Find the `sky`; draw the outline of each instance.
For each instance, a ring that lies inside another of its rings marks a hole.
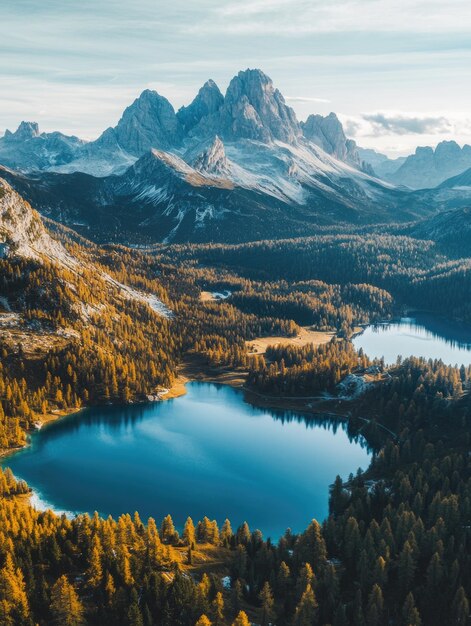
[[[0,131],[16,128],[21,120],[38,121],[42,131],[58,130],[88,139],[96,138],[106,127],[115,125],[125,108],[147,87],[167,97],[176,109],[190,102],[203,82],[212,77],[224,93],[231,78],[243,68],[259,68],[269,75],[302,120],[312,113],[337,112],[348,134],[361,146],[374,148],[392,157],[412,153],[417,145],[435,145],[440,141],[453,138],[461,144],[471,143],[471,2],[467,0],[248,0],[33,0],[1,0],[0,75]]]

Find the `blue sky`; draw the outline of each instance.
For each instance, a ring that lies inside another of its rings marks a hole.
[[[467,0],[217,0],[135,0],[127,3],[117,0],[2,0],[2,36],[0,40],[0,130],[15,128],[22,119],[38,121],[42,130],[60,130],[90,139],[117,122],[123,109],[145,88],[153,88],[168,98],[176,108],[189,102],[206,78],[213,78],[224,92],[231,77],[241,69],[257,66],[269,74],[302,120],[311,112],[326,114],[332,110],[338,113],[351,136],[364,146],[377,148],[392,155],[408,153],[418,145],[434,145],[443,139],[455,138],[459,143],[471,142],[471,3]]]

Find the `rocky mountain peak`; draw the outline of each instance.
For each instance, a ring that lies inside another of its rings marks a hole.
[[[204,117],[209,116],[217,112],[222,106],[224,102],[224,98],[217,85],[214,81],[210,79],[201,87],[197,95],[188,107],[181,107],[177,113],[177,117],[186,132],[191,131]]]
[[[435,157],[439,159],[442,158],[460,158],[462,150],[461,149],[457,142],[452,140],[453,141],[443,141],[438,144],[435,149]]]
[[[471,149],[466,145],[462,148],[454,141],[442,141],[434,149],[429,146],[416,148],[415,154],[408,156],[399,169],[390,176],[390,180],[398,184],[406,185],[411,188],[418,189],[432,188],[442,183],[447,179],[457,176],[471,167]]]
[[[305,122],[301,123],[303,134],[306,138],[322,148],[324,151],[338,159],[347,162],[356,166],[360,166],[360,160],[358,155],[356,143],[352,140],[347,139],[342,124],[335,113],[331,112],[328,116],[316,115],[310,115]]]
[[[224,176],[230,172],[230,167],[226,155],[224,145],[220,138],[216,135],[213,141],[208,143],[197,156],[193,159],[191,164],[195,169],[204,173],[219,176]]]
[[[167,99],[155,91],[147,89],[125,110],[116,127],[106,130],[98,140],[94,142],[96,147],[117,148],[123,150],[132,155],[138,157],[153,148],[167,149],[180,143],[182,136],[182,128],[177,118],[173,107]]]
[[[227,90],[224,103],[225,125],[223,129],[223,137],[234,139],[245,138],[258,140],[267,143],[274,140],[278,140],[288,143],[295,143],[302,133],[293,110],[287,106],[281,93],[275,88],[271,79],[259,69],[248,69],[239,73],[231,81]]]
[[[6,130],[4,138],[10,141],[23,142],[40,136],[39,127],[38,122],[32,122],[22,121],[15,132],[10,132],[12,131]]]

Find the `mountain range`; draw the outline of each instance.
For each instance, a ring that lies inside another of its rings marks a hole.
[[[378,177],[377,170],[386,165],[381,155],[361,150],[347,137],[337,115],[311,115],[301,123],[269,78],[260,70],[246,70],[233,77],[224,96],[213,80],[206,81],[190,104],[176,111],[166,97],[147,89],[126,109],[116,126],[106,129],[97,140],[88,143],[57,133],[40,133],[38,124],[23,122],[15,133],[7,132],[0,142],[1,175],[41,212],[99,240],[166,242],[201,241],[243,241],[256,238],[290,236],[316,232],[319,226],[383,223],[414,220],[468,201],[471,191],[453,187],[432,193],[409,192],[400,180],[389,182]],[[398,177],[401,171],[420,169],[409,156],[388,178]],[[452,146],[431,153],[438,160],[456,152]],[[461,162],[463,169],[469,152],[463,149]]]
[[[414,189],[435,188],[449,178],[456,176],[471,168],[471,146],[466,144],[462,148],[454,141],[442,141],[435,148],[429,147],[418,147],[413,155],[391,159],[373,150],[358,149],[359,156],[367,163],[370,164],[375,173],[381,178],[397,185],[405,186]]]

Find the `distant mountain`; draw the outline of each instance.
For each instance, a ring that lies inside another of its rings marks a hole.
[[[0,163],[8,167],[24,171],[42,170],[68,163],[76,158],[86,143],[75,136],[68,136],[59,132],[41,133],[37,123],[22,121],[15,133],[8,130],[0,140]]]
[[[301,122],[301,127],[305,138],[319,146],[327,153],[342,161],[349,163],[356,167],[360,167],[361,161],[356,144],[353,140],[347,139],[342,125],[336,114],[332,112],[324,117],[320,115],[310,115],[305,122]]]
[[[412,189],[423,189],[435,187],[449,178],[459,174],[471,167],[471,146],[465,144],[462,149],[455,141],[443,141],[434,149],[430,147],[418,147],[414,155],[409,156],[395,172],[385,177],[395,184],[408,186]]]
[[[294,112],[286,103],[282,95],[274,86],[270,78],[259,69],[242,71],[232,79],[228,87],[223,103],[217,111],[201,119],[199,123],[193,128],[191,135],[201,138],[210,135],[218,134],[223,140],[234,141],[247,139],[267,143],[279,141],[293,145],[302,135],[301,129]]]
[[[349,224],[368,224],[416,219],[437,210],[437,197],[424,194],[411,194],[375,177],[371,166],[366,164],[355,143],[346,137],[341,123],[334,112],[326,116],[312,115],[301,124],[272,82],[261,70],[245,70],[232,79],[224,97],[214,81],[207,81],[190,104],[176,112],[168,100],[154,91],[146,90],[127,108],[116,126],[108,129],[95,141],[75,147],[60,165],[46,161],[45,171],[28,174],[26,167],[21,174],[5,170],[3,176],[42,212],[101,241],[112,239],[126,242],[144,237],[148,241],[242,241],[255,238],[297,235],[313,232],[318,225]],[[36,124],[22,124],[15,134],[9,132],[3,140],[4,145],[26,147],[52,141],[52,134],[40,134]],[[453,202],[457,192],[444,192],[445,208],[449,208],[447,193]],[[62,144],[69,146],[71,140],[59,134]]]
[[[392,174],[398,170],[400,166],[404,163],[407,157],[399,157],[391,160],[388,156],[371,149],[362,148],[357,145],[357,151],[361,160],[371,166],[375,174],[381,178],[387,178]]]
[[[407,195],[330,156],[314,145],[263,144],[249,141],[225,144],[218,136],[211,141],[201,142],[180,155],[160,150],[149,151],[122,174],[99,178],[82,173],[65,174],[44,172],[28,176],[5,170],[0,173],[27,199],[43,213],[99,241],[146,242],[220,241],[235,242],[270,237],[277,238],[317,232],[318,225],[349,224],[366,224],[415,219],[423,214],[420,208],[412,212],[407,208]]]
[[[123,173],[128,167],[152,148],[172,152],[181,156],[191,152],[199,143],[212,141],[216,135],[226,144],[250,142],[272,145],[280,142],[289,146],[314,144],[335,158],[357,168],[363,167],[354,142],[346,138],[342,126],[334,112],[327,116],[311,115],[305,123],[299,123],[294,112],[286,103],[281,93],[275,88],[271,79],[258,69],[249,69],[238,73],[231,81],[224,97],[214,81],[208,79],[189,106],[181,107],[177,113],[166,98],[154,91],[146,90],[125,110],[117,125],[109,128],[96,140],[85,144],[74,138],[67,138],[59,133],[50,134],[70,146],[68,152],[54,158],[52,154],[40,160],[27,152],[39,147],[40,141],[33,144],[27,128],[21,128],[21,134],[26,135],[21,159],[11,159],[11,150],[2,153],[0,148],[0,163],[23,171],[50,170],[65,173],[80,171],[98,176]],[[3,141],[11,143],[11,133],[7,133]],[[35,131],[35,124],[30,124],[35,137]]]
[[[432,217],[426,219],[413,226],[408,233],[414,237],[421,239],[432,240],[438,243],[447,253],[462,257],[467,256],[471,256],[471,202],[470,206],[440,213]],[[471,170],[469,175],[471,179]]]

